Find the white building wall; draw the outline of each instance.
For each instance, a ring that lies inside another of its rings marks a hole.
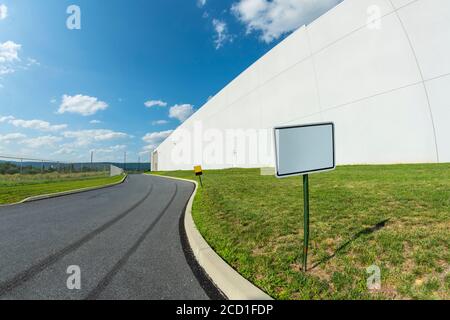
[[[124,170],[118,167],[111,165],[110,166],[110,175],[111,177],[121,175],[124,173]]]
[[[210,132],[206,137],[196,134],[195,128],[201,127],[204,134],[212,129],[224,133],[230,129],[264,129],[271,130],[274,126],[325,121],[332,121],[336,123],[337,164],[421,163],[428,162],[450,162],[450,0],[346,0],[308,26],[304,26],[288,37],[239,76],[214,97],[158,147],[158,170],[192,169],[193,165],[202,164],[205,168],[250,167],[273,166],[273,152],[270,147],[268,159],[238,163],[228,161],[210,162],[208,156],[208,136],[215,136]],[[180,134],[193,142],[192,148],[177,158],[177,138]],[[234,150],[225,150],[224,158],[238,158]],[[379,14],[378,19],[370,19],[375,14]]]

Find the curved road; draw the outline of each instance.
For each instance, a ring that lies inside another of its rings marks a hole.
[[[219,293],[204,275],[192,257],[191,253],[185,244],[184,225],[180,223],[186,205],[193,191],[193,184],[146,175],[132,175],[124,183],[114,187],[8,207],[0,207],[0,299],[189,299],[221,298]],[[72,274],[68,272],[69,266],[78,266],[81,273],[81,289],[68,290],[67,281]]]

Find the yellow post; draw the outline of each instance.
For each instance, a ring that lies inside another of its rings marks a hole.
[[[203,175],[203,171],[201,166],[195,166],[194,169],[195,175],[199,177],[199,182],[200,180],[201,187],[203,187],[202,180],[201,176]]]

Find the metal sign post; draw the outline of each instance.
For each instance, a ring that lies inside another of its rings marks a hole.
[[[307,259],[308,255],[309,239],[309,223],[310,225],[309,218],[309,175],[307,174],[303,176],[303,183],[304,205],[304,246],[303,265],[303,269],[306,273],[307,269]]]
[[[202,177],[203,173],[202,167],[200,166],[195,166],[194,169],[195,175],[199,177],[200,184],[203,189]]]
[[[306,272],[308,265],[308,259],[310,227],[309,197],[309,174],[327,171],[334,170],[336,166],[335,157],[335,148],[334,123],[317,123],[305,125],[278,127],[274,129],[276,164],[276,177],[281,178],[303,175],[304,215],[304,237],[303,260],[303,271]]]

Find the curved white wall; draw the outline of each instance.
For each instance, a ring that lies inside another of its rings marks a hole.
[[[158,170],[192,169],[193,165],[202,163],[207,168],[224,168],[233,166],[230,162],[212,163],[204,160],[204,145],[197,143],[205,137],[195,136],[195,126],[201,125],[204,131],[215,129],[224,132],[228,129],[270,129],[278,125],[307,123],[333,120],[336,124],[337,164],[415,163],[432,162],[450,162],[450,0],[346,0],[310,25],[299,29],[255,63],[214,97],[158,147]],[[190,160],[182,163],[174,159],[174,135],[191,133],[194,144]],[[244,163],[239,167],[273,166],[273,160]],[[370,15],[378,11],[381,17],[373,23],[367,24]]]

